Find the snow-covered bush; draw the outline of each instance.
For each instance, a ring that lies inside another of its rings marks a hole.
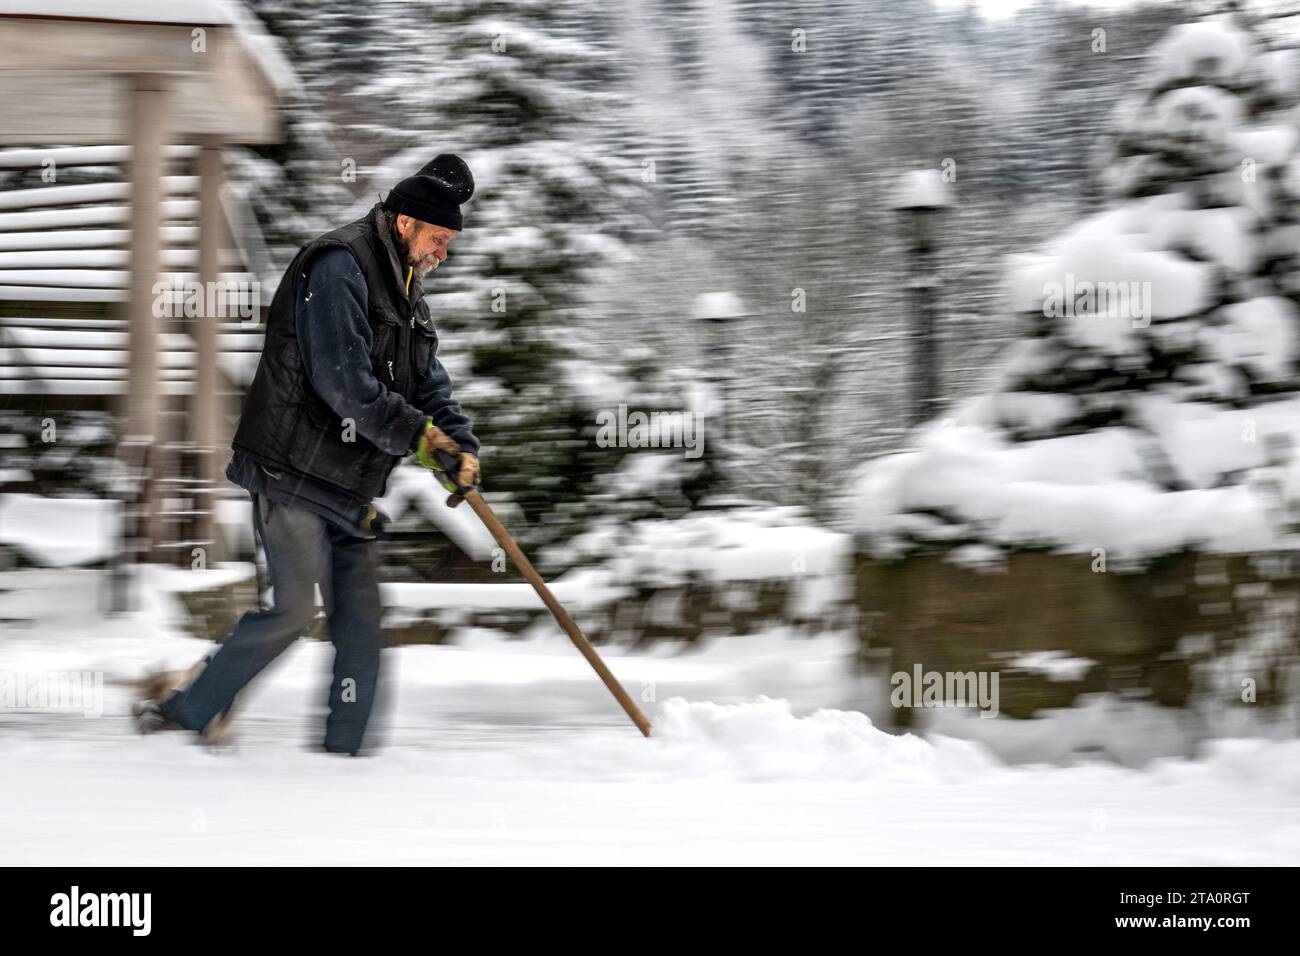
[[[1300,125],[1295,60],[1290,51],[1266,51],[1233,20],[1219,19],[1177,27],[1154,51],[1144,94],[1120,108],[1104,178],[1113,197],[1105,208],[1066,229],[1046,250],[1014,260],[1009,277],[1010,306],[1027,328],[995,390],[916,430],[913,450],[869,462],[857,485],[855,526],[865,549],[881,558],[929,550],[989,556],[1024,549],[1085,553],[1101,549],[1114,558],[1139,560],[1189,549],[1234,552],[1264,550],[1284,544],[1300,502],[1300,471],[1291,464],[1300,433],[1297,303],[1300,292]]]

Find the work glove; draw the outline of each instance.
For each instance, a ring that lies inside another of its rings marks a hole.
[[[454,456],[458,455],[460,451],[458,444],[444,432],[433,423],[432,419],[428,419],[424,430],[417,445],[416,452],[419,463],[423,466],[432,470],[437,471],[443,468],[436,458],[436,453],[441,452]]]
[[[447,483],[441,485],[451,493],[451,497],[447,499],[447,507],[454,507],[464,500],[468,493],[478,489],[478,456],[465,451],[461,451],[455,478],[452,482],[456,488],[448,488]]]
[[[460,452],[458,444],[438,428],[429,420],[417,449],[417,457],[421,464],[433,471],[435,476],[444,489],[450,493],[447,503],[448,507],[456,508],[464,499],[464,495],[477,488],[480,480],[480,470],[477,456],[468,452]]]
[[[463,501],[466,494],[477,489],[480,478],[478,458],[473,454],[465,452],[456,456],[439,451],[434,454],[440,465],[434,473],[441,486],[451,494],[446,502],[448,507],[455,508]]]

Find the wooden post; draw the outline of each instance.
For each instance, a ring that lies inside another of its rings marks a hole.
[[[131,161],[131,252],[128,306],[129,373],[126,388],[124,440],[149,442],[160,453],[163,441],[162,408],[163,397],[160,370],[160,342],[161,320],[154,312],[154,286],[159,276],[161,209],[170,95],[166,76],[155,74],[137,74],[132,77],[130,113]],[[146,540],[142,549],[147,554],[151,543],[158,541],[159,527],[155,502],[151,502],[141,530]],[[158,453],[149,457],[154,470],[166,467]]]
[[[195,343],[195,377],[190,406],[191,443],[197,455],[197,463],[194,538],[205,543],[208,563],[221,559],[215,533],[214,513],[219,462],[220,391],[218,386],[217,363],[219,348],[219,328],[224,316],[219,312],[210,315],[205,307],[190,327]],[[200,210],[198,227],[199,239],[199,280],[204,291],[204,302],[219,301],[210,292],[220,280],[220,251],[224,243],[224,219],[220,202],[223,173],[220,137],[204,136],[199,141]]]

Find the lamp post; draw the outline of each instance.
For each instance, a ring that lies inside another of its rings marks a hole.
[[[935,328],[936,322],[934,301],[937,278],[934,267],[933,253],[936,245],[937,221],[941,212],[951,205],[946,185],[937,170],[920,170],[909,173],[903,180],[893,206],[901,215],[909,246],[910,286],[915,314],[912,332],[912,380],[909,423],[915,425],[934,417],[938,410],[938,361]]]
[[[708,423],[708,434],[705,438],[705,466],[718,484],[730,484],[733,451],[731,447],[732,356],[730,338],[734,323],[749,315],[741,299],[732,292],[710,292],[697,295],[693,302],[692,315],[704,328],[703,349],[707,370],[705,381],[707,396],[703,412]]]

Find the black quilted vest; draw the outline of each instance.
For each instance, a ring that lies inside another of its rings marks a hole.
[[[353,430],[348,442],[343,420],[314,392],[304,367],[296,335],[297,289],[313,256],[327,247],[342,246],[351,250],[361,265],[367,289],[368,319],[372,335],[370,369],[380,382],[414,405],[414,396],[437,346],[428,306],[414,283],[410,297],[404,287],[405,266],[400,277],[380,231],[385,227],[378,205],[364,217],[321,236],[300,249],[278,287],[269,310],[264,346],[232,445],[271,466],[316,479],[366,499],[383,495],[389,474],[403,455],[390,455]]]

